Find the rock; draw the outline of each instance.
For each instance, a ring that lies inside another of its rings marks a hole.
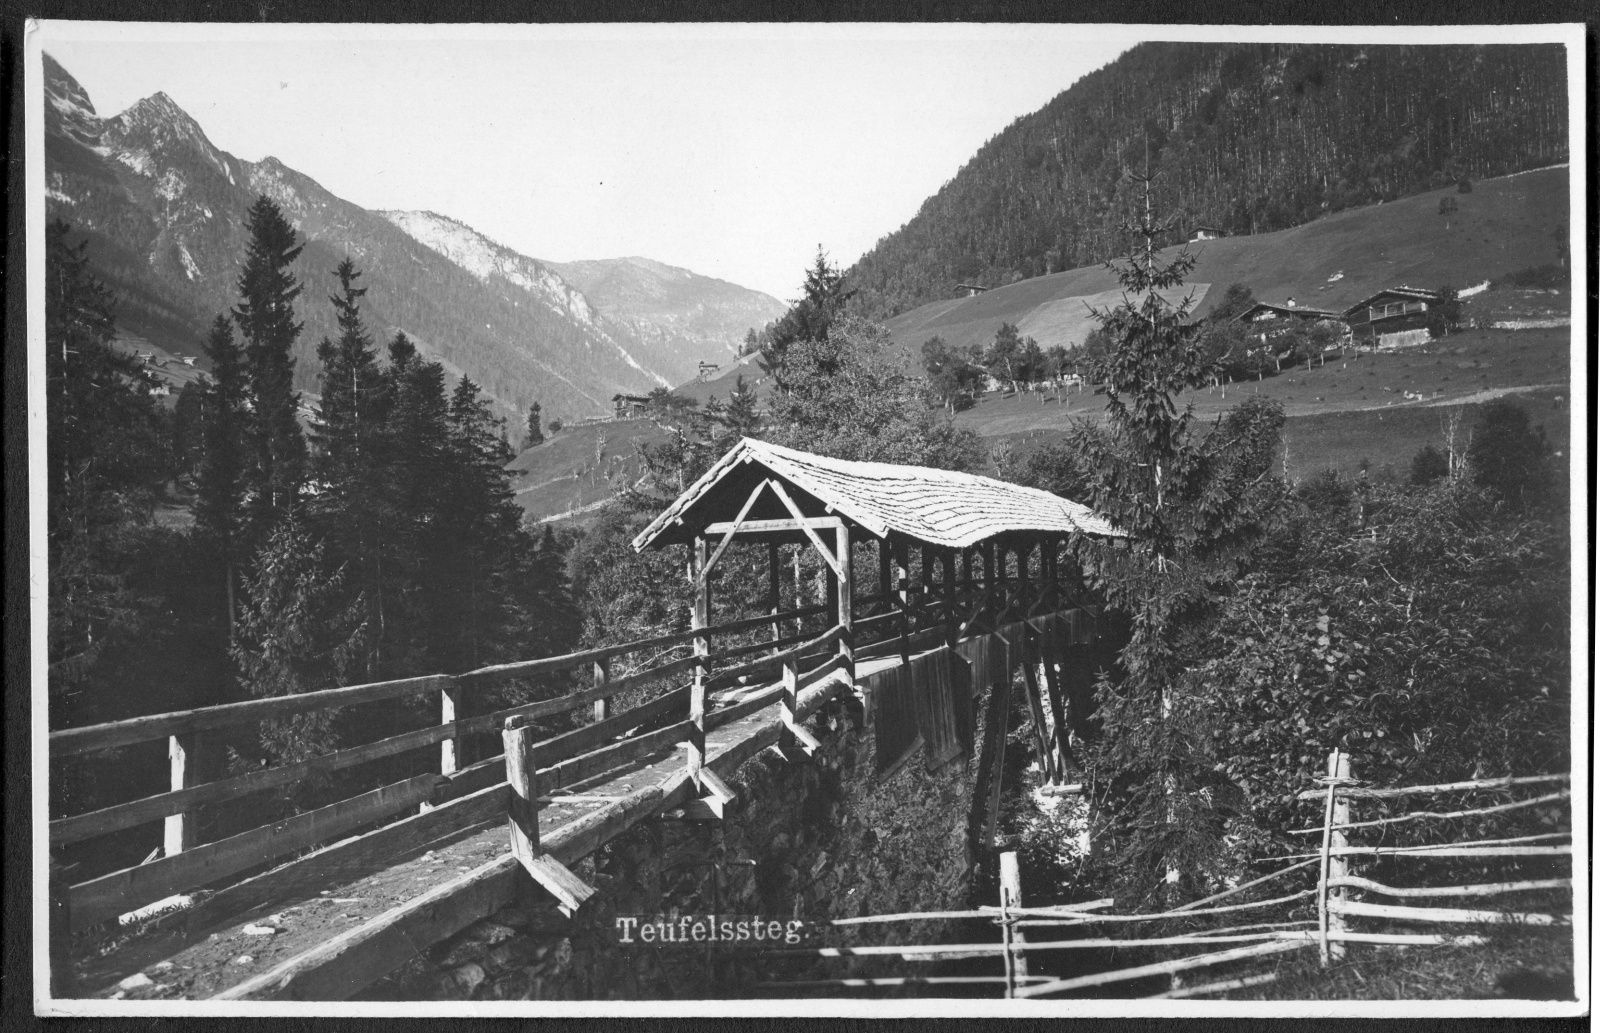
[[[150,971],[166,971],[175,967],[173,962],[169,960],[164,960],[156,963],[150,967]]]
[[[483,967],[475,963],[468,963],[453,970],[452,977],[458,989],[465,995],[469,996],[477,990],[487,978],[487,974]]]
[[[118,989],[127,992],[146,988],[153,985],[153,980],[142,972],[127,976],[117,984]]]
[[[255,960],[252,955],[247,954],[243,954],[233,959],[233,964],[243,966],[252,964]]]
[[[253,936],[272,936],[277,934],[280,930],[270,925],[252,924],[248,924],[241,930],[243,934]]]

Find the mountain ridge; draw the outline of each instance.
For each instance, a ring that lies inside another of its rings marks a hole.
[[[454,374],[472,376],[502,415],[518,417],[537,401],[548,418],[579,418],[607,413],[614,393],[636,393],[689,378],[704,342],[690,349],[680,339],[644,340],[631,319],[612,319],[547,264],[503,248],[495,255],[505,275],[480,276],[383,216],[338,197],[314,179],[269,155],[253,163],[215,147],[200,124],[163,92],[141,99],[117,115],[101,118],[84,88],[51,55],[45,54],[47,209],[89,241],[96,271],[118,295],[118,324],[172,352],[198,355],[211,318],[235,304],[238,265],[248,239],[243,215],[259,193],[277,202],[305,244],[293,271],[305,289],[296,311],[305,327],[294,349],[296,389],[315,394],[317,387],[316,341],[337,335],[332,307],[321,301],[333,288],[332,271],[344,256],[354,259],[369,289],[362,312],[379,344],[401,330]],[[488,242],[488,238],[452,218],[449,222]]]

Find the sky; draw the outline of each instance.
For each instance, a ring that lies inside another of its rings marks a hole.
[[[908,220],[985,141],[1136,42],[1130,29],[1076,26],[823,26],[331,27],[67,25],[46,25],[44,47],[83,85],[101,116],[114,115],[145,96],[163,90],[196,119],[217,146],[249,161],[272,155],[348,200],[370,209],[427,209],[456,218],[520,253],[555,261],[641,255],[793,300],[819,245],[843,268]]]

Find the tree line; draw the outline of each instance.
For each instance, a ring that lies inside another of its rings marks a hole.
[[[211,365],[200,390],[173,414],[156,404],[138,362],[114,349],[111,299],[89,270],[87,253],[58,222],[49,233],[50,478],[51,720],[55,726],[428,673],[457,672],[499,661],[564,651],[577,633],[565,575],[566,542],[524,527],[509,483],[507,430],[469,377],[450,385],[442,364],[425,359],[402,331],[381,351],[363,320],[363,275],[348,257],[329,273],[327,298],[338,334],[318,342],[320,406],[307,405],[295,388],[294,355],[306,282],[295,265],[304,245],[273,201],[262,195],[248,211],[249,242],[237,281],[237,304],[214,320],[204,349]],[[259,738],[230,741],[223,756],[231,767],[301,760],[417,718],[416,713],[340,711],[267,722]],[[192,473],[193,528],[176,531],[153,520],[162,482]],[[291,789],[283,805],[296,806],[321,788],[313,783]],[[94,797],[95,786],[67,779],[62,790]],[[159,655],[172,644],[170,672]]]
[[[850,271],[857,312],[881,319],[948,296],[956,283],[1001,284],[1100,262],[1119,251],[1127,210],[1139,201],[1123,174],[1141,166],[1162,174],[1167,208],[1181,231],[1204,225],[1233,234],[1260,233],[1299,225],[1327,212],[1389,200],[1460,181],[1501,175],[1567,160],[1566,62],[1560,46],[1412,46],[1144,43],[1077,82],[1038,111],[1017,119],[987,142],[904,226],[883,238]],[[1187,238],[1162,236],[1163,245]]]

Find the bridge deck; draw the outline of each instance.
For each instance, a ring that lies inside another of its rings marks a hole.
[[[414,826],[418,831],[391,850],[376,853],[350,849],[361,837],[326,847],[295,863],[299,870],[288,887],[277,881],[270,899],[242,909],[229,904],[251,899],[233,888],[122,943],[103,955],[74,959],[80,995],[132,999],[259,998],[344,999],[431,945],[512,901],[523,872],[509,852],[504,780],[447,806],[481,809],[482,822],[429,839],[426,812],[389,827]],[[681,749],[673,746],[565,790],[540,812],[542,848],[564,863],[572,865],[636,822],[681,806],[692,798]],[[706,733],[707,766],[725,776],[778,737],[780,725],[776,695],[771,705]],[[812,713],[843,686],[834,680],[799,694],[800,714]],[[900,664],[898,655],[858,661],[856,683]],[[769,685],[732,693],[720,702],[736,701],[777,687]],[[117,983],[142,971],[152,982],[121,990]],[[268,924],[279,931],[271,935],[251,935],[245,928]]]

